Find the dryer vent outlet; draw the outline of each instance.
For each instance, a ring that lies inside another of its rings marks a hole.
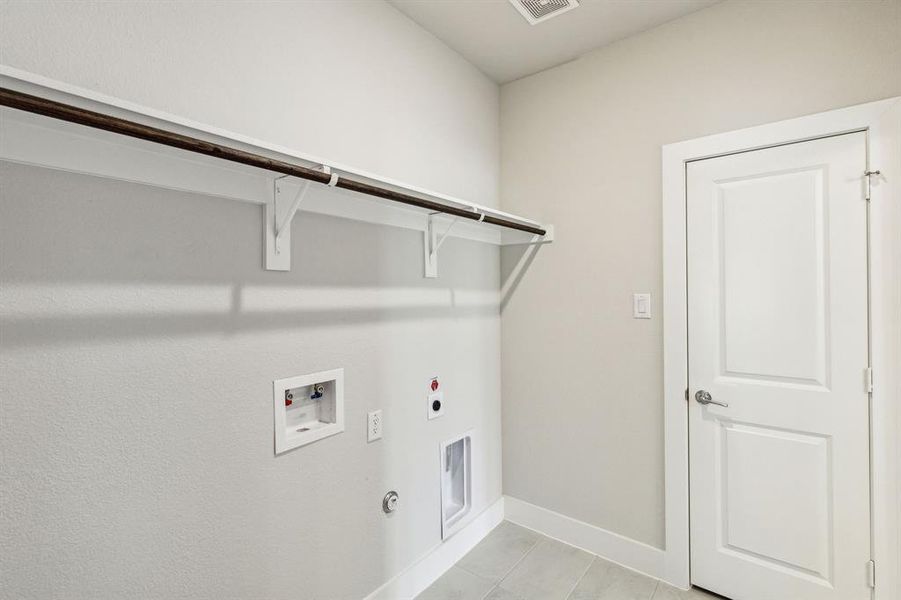
[[[446,539],[464,525],[466,517],[470,512],[472,505],[472,448],[473,432],[471,431],[458,437],[441,444],[441,472],[440,476],[441,486],[441,493],[442,539]]]
[[[508,0],[531,25],[534,25],[560,15],[579,6],[578,0]]]

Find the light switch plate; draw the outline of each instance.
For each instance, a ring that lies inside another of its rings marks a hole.
[[[640,319],[651,319],[651,293],[637,293],[633,295],[633,318]]]

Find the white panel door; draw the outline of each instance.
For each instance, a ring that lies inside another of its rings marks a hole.
[[[868,358],[867,261],[867,208],[863,186],[866,152],[866,134],[854,133],[693,162],[687,166],[691,582],[735,600],[869,600],[867,570],[870,552],[869,461],[869,395],[864,381]]]

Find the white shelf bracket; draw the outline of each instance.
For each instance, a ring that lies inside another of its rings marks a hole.
[[[287,176],[276,178],[273,182],[272,198],[265,204],[264,225],[266,252],[266,270],[290,271],[291,266],[291,226],[293,219],[300,207],[311,185],[311,181],[302,181],[296,189],[291,189],[298,184],[292,183]],[[338,174],[332,173],[330,168],[324,165],[320,169],[332,176],[327,185],[334,187],[338,179]]]
[[[438,236],[436,228],[435,218],[439,213],[433,213],[428,216],[427,227],[424,233],[424,276],[427,278],[438,278],[438,251],[446,239],[451,230],[458,221],[459,217],[454,218],[441,236]]]

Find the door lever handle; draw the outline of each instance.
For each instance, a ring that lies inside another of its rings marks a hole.
[[[729,407],[728,403],[719,401],[713,399],[711,394],[704,390],[700,390],[696,392],[695,397],[696,401],[701,404],[706,405],[712,404],[723,407]]]

